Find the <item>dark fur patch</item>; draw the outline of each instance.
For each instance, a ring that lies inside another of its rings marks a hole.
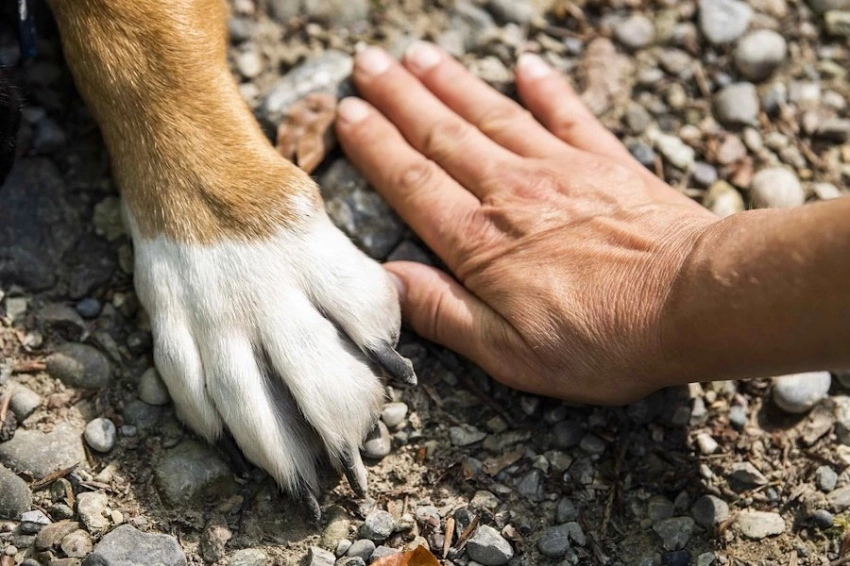
[[[15,156],[17,135],[20,123],[20,102],[5,70],[0,67],[0,185],[3,182],[11,169]]]

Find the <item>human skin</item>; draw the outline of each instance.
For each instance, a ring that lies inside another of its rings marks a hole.
[[[777,375],[796,371],[850,367],[850,203],[850,197],[788,210],[749,211],[722,220],[647,171],[586,108],[564,79],[533,54],[520,57],[516,70],[517,88],[525,109],[486,85],[433,45],[417,42],[399,63],[379,48],[369,48],[357,55],[353,78],[364,100],[349,97],[340,104],[336,131],[346,153],[363,174],[447,266],[449,273],[412,262],[390,262],[385,267],[398,279],[404,317],[416,332],[471,359],[502,383],[521,390],[581,402],[604,404],[626,404],[663,387],[697,381]]]

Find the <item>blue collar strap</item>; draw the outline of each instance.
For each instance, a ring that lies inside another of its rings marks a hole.
[[[33,16],[30,4],[30,0],[17,0],[17,9],[18,32],[21,55],[22,58],[27,59],[35,57],[36,53],[36,34]]]

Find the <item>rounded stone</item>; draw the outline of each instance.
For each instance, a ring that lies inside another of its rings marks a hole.
[[[733,55],[735,65],[738,71],[748,80],[759,82],[768,78],[785,59],[787,55],[787,44],[785,39],[778,33],[772,30],[763,29],[749,33],[739,41]]]
[[[138,388],[138,394],[140,399],[149,405],[158,406],[168,404],[171,400],[168,390],[155,368],[150,368],[142,374],[139,381]]]
[[[718,181],[713,183],[705,195],[702,202],[703,206],[712,211],[713,213],[721,218],[727,217],[745,210],[745,203],[743,197],[735,188],[725,181]]]
[[[811,520],[818,528],[823,529],[832,528],[834,521],[834,515],[827,510],[823,509],[819,509],[812,514],[810,518]]]
[[[394,403],[389,403],[384,406],[381,413],[381,419],[390,429],[395,428],[402,424],[407,415],[409,409],[407,404],[400,402],[392,402]]]
[[[831,374],[827,372],[813,372],[779,377],[774,379],[773,400],[780,409],[789,413],[798,414],[807,412],[818,403],[827,397],[831,383]]]
[[[32,506],[32,494],[26,481],[19,477],[10,470],[0,464],[0,519],[17,519]]]
[[[368,562],[368,561],[376,547],[375,543],[368,539],[361,539],[352,543],[345,555],[349,557],[361,558],[364,562]]]
[[[683,549],[692,536],[694,528],[694,520],[690,517],[673,517],[656,522],[652,528],[662,541],[663,548],[667,551],[675,551]]]
[[[474,534],[469,540],[467,546],[467,551],[470,558],[475,561],[485,566],[501,566],[507,563],[513,557],[514,553],[513,549],[510,544],[497,530],[489,526],[485,525],[479,527]]]
[[[76,305],[76,310],[83,318],[90,319],[96,318],[100,314],[102,307],[99,301],[93,298],[82,298]]]
[[[22,386],[16,386],[13,392],[10,404],[11,409],[19,421],[23,421],[28,417],[41,405],[42,401],[41,397],[29,388]]]
[[[569,531],[566,524],[550,527],[544,530],[537,542],[537,547],[541,554],[550,558],[560,558],[564,556],[570,548],[570,540]]]
[[[719,524],[728,519],[730,512],[728,504],[724,500],[712,495],[704,495],[695,501],[694,505],[692,506],[691,513],[695,521],[703,528],[709,529]]]
[[[82,558],[88,555],[92,550],[93,546],[91,538],[86,531],[79,529],[69,534],[62,539],[60,546],[63,552],[70,558]]]
[[[709,42],[715,45],[719,45],[731,43],[738,39],[747,29],[753,16],[753,10],[748,4],[740,0],[699,0],[699,24],[700,30]]]
[[[117,431],[113,422],[106,418],[96,418],[88,423],[84,431],[84,437],[88,445],[95,450],[99,452],[104,453],[111,451],[115,445],[117,437]]]
[[[96,389],[104,387],[109,383],[111,375],[111,366],[106,356],[96,349],[88,345],[76,343],[67,343],[57,348],[46,360],[46,368],[50,376],[60,380],[68,386],[87,389]]]
[[[93,553],[86,559],[86,564],[158,564],[164,566],[186,566],[186,558],[178,542],[172,535],[145,533],[130,525],[123,525],[116,528],[104,536],[96,546]]]
[[[363,445],[362,454],[365,457],[371,459],[381,459],[389,454],[392,446],[389,431],[384,422],[379,420],[374,428],[367,437]]]
[[[750,187],[750,198],[753,205],[758,208],[790,208],[802,205],[805,201],[805,193],[799,179],[795,173],[786,167],[768,167],[757,172],[753,177]]]
[[[641,14],[634,14],[629,17],[617,23],[614,27],[614,34],[616,39],[627,48],[632,49],[639,49],[648,46],[653,42],[655,35],[655,27],[652,20]]]
[[[375,510],[366,517],[364,522],[360,529],[360,535],[370,540],[377,542],[381,542],[387,539],[392,533],[394,529],[395,523],[391,514],[386,511],[380,510]]]
[[[760,107],[760,103],[756,87],[752,84],[745,81],[728,85],[719,91],[714,98],[714,114],[718,121],[729,126],[738,126],[751,125],[757,122]]]
[[[748,511],[744,511],[739,514],[736,520],[736,523],[741,532],[746,537],[755,540],[760,540],[769,536],[775,536],[784,533],[786,528],[784,520],[779,514],[770,512]]]

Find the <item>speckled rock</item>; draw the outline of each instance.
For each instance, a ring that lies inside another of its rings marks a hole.
[[[492,527],[485,525],[479,527],[469,540],[467,546],[467,552],[470,558],[485,566],[501,566],[507,563],[513,557],[514,553],[513,549],[508,541],[504,539],[498,531]]]
[[[84,435],[87,444],[96,451],[103,453],[109,452],[115,445],[117,438],[117,431],[113,422],[106,418],[97,418],[89,422],[85,428]]]
[[[370,540],[377,542],[383,541],[391,535],[394,529],[395,523],[391,514],[383,510],[377,510],[368,514],[360,529],[360,535]]]
[[[227,562],[228,566],[267,566],[270,560],[269,556],[263,551],[259,549],[252,549],[248,548],[239,550],[234,553]]]

